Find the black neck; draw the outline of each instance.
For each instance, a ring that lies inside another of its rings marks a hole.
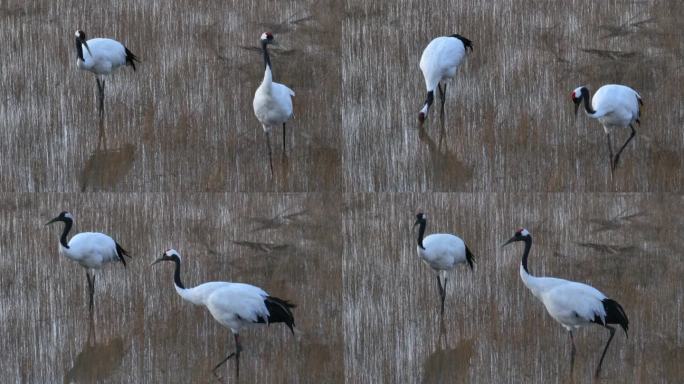
[[[60,238],[60,243],[63,247],[68,249],[70,247],[69,246],[67,242],[67,236],[71,228],[72,228],[73,222],[72,220],[67,219],[63,221],[64,223],[63,231]]]
[[[78,38],[77,37],[75,42],[77,53],[77,57],[83,61],[84,61],[83,54],[83,49],[82,44]]]
[[[268,51],[267,46],[268,45],[266,41],[262,41],[262,48],[264,57],[264,61],[265,67],[271,68],[272,71],[271,65],[270,58]]]
[[[427,93],[427,97],[425,103],[427,105],[428,109],[429,111],[429,109],[433,103],[434,99],[434,91],[430,91]]]
[[[582,92],[582,97],[584,104],[585,109],[588,114],[595,114],[596,112],[592,107],[590,102],[591,100],[591,96],[589,90],[583,87]]]
[[[426,220],[421,220],[420,223],[417,241],[420,248],[424,250],[423,241],[424,234],[426,227]]]
[[[174,256],[173,260],[176,265],[175,267],[174,278],[174,282],[176,286],[182,289],[185,289],[180,277],[181,263],[179,258]]]
[[[522,260],[522,265],[525,271],[529,274],[528,266],[527,265],[528,257],[532,244],[532,240],[531,236],[529,236],[524,240],[525,244],[524,252]]]

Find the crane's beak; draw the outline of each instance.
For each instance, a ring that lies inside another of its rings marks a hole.
[[[164,257],[165,256],[163,256],[159,258],[149,265],[152,266],[160,262],[165,260]]]
[[[45,222],[45,226],[46,226],[53,223],[57,221],[59,221],[59,217],[57,217],[51,220],[46,223]]]
[[[516,241],[516,240],[515,236],[514,236],[501,246],[502,248],[511,243],[515,241]]]
[[[416,220],[416,221],[413,226],[415,229],[415,225],[416,227],[419,223],[420,225],[420,220]]]
[[[573,99],[573,101],[575,105],[574,111],[575,117],[576,119],[578,111],[581,103],[581,99]]]

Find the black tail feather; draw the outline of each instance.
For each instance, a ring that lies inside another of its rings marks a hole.
[[[126,250],[121,247],[121,245],[115,242],[117,255],[122,263],[123,263],[124,267],[126,266],[126,262],[124,256],[131,258],[131,257]]]
[[[265,304],[269,312],[269,318],[266,320],[260,317],[258,321],[260,323],[275,323],[282,322],[287,325],[294,335],[294,331],[295,321],[291,309],[297,306],[285,300],[272,296],[268,296],[264,301]]]
[[[610,324],[619,324],[627,336],[629,325],[629,321],[625,312],[623,308],[617,301],[607,298],[602,301],[605,311],[606,311],[605,324],[602,323],[600,318],[597,316],[594,322],[605,325]]]
[[[449,36],[452,37],[459,39],[463,44],[466,50],[466,52],[469,48],[472,53],[473,48],[472,41],[458,34],[454,34]]]
[[[466,260],[472,271],[474,268],[475,257],[467,246],[466,244],[465,248],[466,254]]]
[[[136,70],[135,63],[136,62],[140,62],[139,58],[134,54],[127,48],[123,47],[125,48],[126,60],[126,64],[132,66],[132,67],[134,71]]]

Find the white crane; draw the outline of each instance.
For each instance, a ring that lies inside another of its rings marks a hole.
[[[126,250],[108,235],[102,233],[92,232],[83,232],[75,235],[67,242],[67,236],[73,225],[74,221],[73,217],[70,212],[63,211],[56,217],[45,224],[46,225],[56,222],[64,222],[63,232],[60,237],[60,243],[59,248],[60,252],[86,269],[86,275],[88,283],[89,293],[89,309],[92,314],[93,306],[93,299],[95,288],[95,283],[96,271],[100,269],[106,264],[114,262],[122,262],[125,268],[126,264],[125,256],[130,257]]]
[[[444,105],[445,101],[447,80],[454,77],[457,69],[466,55],[467,49],[473,50],[472,41],[458,34],[454,34],[449,36],[443,36],[433,39],[424,50],[421,57],[419,65],[424,77],[427,91],[427,97],[424,105],[419,114],[419,120],[421,125],[427,117],[430,108],[434,100],[434,93],[435,89],[439,89],[441,101],[441,118],[444,119]],[[442,90],[441,82],[445,82]]]
[[[609,346],[615,334],[615,328],[608,324],[619,324],[627,335],[629,321],[621,305],[616,301],[606,297],[603,293],[586,284],[550,277],[535,277],[529,273],[527,261],[532,244],[531,234],[525,228],[519,228],[512,237],[502,247],[513,242],[524,242],[525,246],[520,268],[520,275],[523,282],[532,293],[536,297],[544,304],[548,313],[568,331],[571,343],[571,373],[574,366],[575,350],[574,340],[572,330],[592,324],[600,325],[610,330],[610,336],[606,344],[595,372],[595,377],[599,376],[601,366]]]
[[[249,284],[225,282],[208,282],[192,288],[185,288],[180,278],[181,258],[180,254],[174,249],[169,249],[158,259],[151,264],[153,265],[162,261],[170,261],[175,264],[174,283],[177,293],[185,300],[197,305],[205,306],[217,322],[230,329],[234,336],[236,349],[212,369],[217,378],[216,370],[230,358],[235,357],[236,363],[236,377],[239,377],[239,358],[242,347],[240,343],[239,334],[241,328],[260,323],[266,324],[282,322],[286,324],[294,335],[294,318],[291,310],[295,305],[281,299],[271,296],[260,288]]]
[[[106,38],[95,38],[87,40],[85,33],[81,30],[75,31],[75,44],[77,55],[77,67],[82,70],[86,70],[95,74],[99,93],[99,106],[100,116],[104,111],[104,95],[105,81],[104,76],[108,75],[121,66],[130,65],[135,72],[135,62],[141,62],[132,52],[121,43],[115,40]]]
[[[643,103],[641,97],[636,91],[629,87],[622,85],[612,84],[608,84],[599,88],[592,98],[590,92],[587,87],[583,86],[577,88],[571,93],[571,97],[575,105],[575,115],[576,115],[580,105],[584,100],[585,113],[590,117],[597,119],[603,126],[606,133],[611,171],[616,169],[619,159],[620,154],[635,135],[636,131],[633,125],[635,122],[640,124],[640,107]],[[629,137],[619,150],[614,157],[610,135],[612,129],[621,129],[627,127],[631,128],[631,133]]]
[[[427,220],[427,215],[421,212],[416,215],[416,221],[413,226],[419,225],[419,231],[417,241],[417,252],[422,261],[432,268],[436,274],[441,302],[441,313],[443,316],[447,282],[446,272],[453,270],[457,265],[467,263],[472,270],[475,257],[461,238],[451,234],[440,233],[434,234],[424,237]],[[440,275],[443,275],[444,285],[442,286]]]
[[[272,69],[267,45],[275,43],[273,35],[269,32],[265,32],[261,36],[260,40],[263,52],[265,67],[264,76],[260,85],[256,90],[253,102],[253,107],[255,115],[261,124],[266,135],[270,168],[273,174],[272,155],[270,140],[270,133],[272,129],[282,126],[283,130],[283,150],[285,153],[286,123],[293,115],[292,97],[296,95],[291,89],[284,85],[273,81]]]

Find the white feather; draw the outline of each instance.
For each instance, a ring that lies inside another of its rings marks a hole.
[[[267,66],[264,73],[264,77],[260,85],[256,90],[253,102],[253,107],[255,115],[263,127],[264,131],[268,132],[272,129],[281,126],[293,116],[292,98],[295,94],[291,89],[284,85],[272,81],[272,75],[270,67]]]
[[[79,69],[86,70],[99,75],[107,75],[116,69],[121,66],[125,66],[126,62],[126,54],[124,45],[115,40],[104,38],[94,38],[87,41],[89,50],[82,44],[83,60],[77,58],[77,65]]]
[[[454,77],[457,69],[465,56],[466,52],[464,44],[460,39],[453,37],[441,36],[432,40],[424,50],[421,57],[419,65],[423,74],[427,91],[434,91],[440,82]]]

